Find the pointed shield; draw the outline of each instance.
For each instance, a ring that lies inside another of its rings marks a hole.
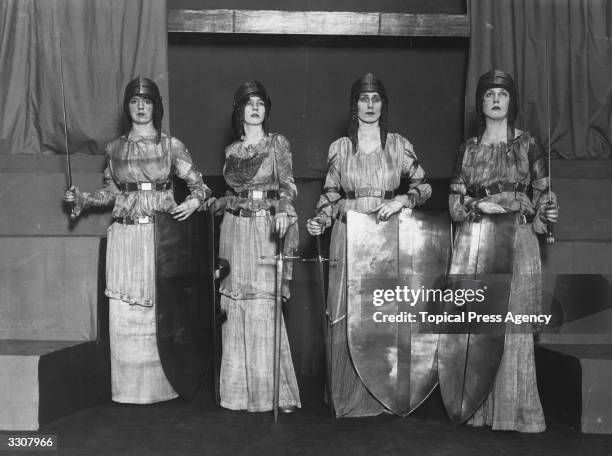
[[[214,235],[214,223],[212,212],[195,212],[186,221],[178,222],[169,214],[155,213],[156,303],[157,341],[161,364],[168,380],[178,394],[187,400],[207,406],[214,404],[215,380],[215,326],[216,316],[213,262],[214,250],[209,247]]]
[[[438,369],[441,394],[448,414],[453,423],[458,425],[470,418],[491,391],[503,355],[505,335],[503,323],[484,320],[478,316],[503,315],[507,312],[514,258],[514,245],[518,224],[516,214],[484,215],[479,221],[460,223],[455,241],[447,288],[454,291],[461,290],[463,296],[466,290],[481,290],[486,298],[481,302],[467,302],[459,306],[449,300],[443,310],[450,315],[462,315],[461,322],[441,331],[438,354]]]
[[[347,324],[349,350],[357,373],[372,395],[393,413],[404,416],[416,409],[428,396],[437,384],[436,352],[438,339],[436,329],[413,318],[428,305],[425,298],[411,298],[404,291],[430,289],[443,285],[450,254],[450,219],[446,213],[436,214],[419,211],[404,210],[397,216],[391,217],[388,221],[377,223],[375,214],[366,214],[349,211],[347,217]],[[400,299],[384,299],[383,293],[396,290],[400,287]]]

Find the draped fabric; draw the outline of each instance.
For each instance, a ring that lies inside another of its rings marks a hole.
[[[155,136],[123,136],[111,142],[106,146],[107,162],[104,172],[104,187],[91,193],[84,192],[77,202],[77,207],[106,206],[113,205],[113,217],[119,218],[124,217],[134,218],[152,216],[156,211],[168,212],[176,206],[173,189],[124,192],[119,186],[130,183],[149,182],[156,184],[164,184],[171,180],[173,174],[184,181],[191,192],[185,200],[196,199],[200,208],[212,192],[204,183],[201,174],[195,167],[189,152],[181,141],[162,133],[160,143],[156,143]]]
[[[153,79],[158,85],[164,100],[168,99],[166,0],[2,0],[0,6],[0,154],[45,154],[62,153],[65,149],[62,86],[63,80],[70,151],[91,154],[104,154],[104,144],[118,136],[124,89],[128,82],[139,74]],[[165,115],[165,127],[169,123]]]
[[[546,146],[548,137],[547,97],[549,98],[550,112],[551,149],[553,154],[569,159],[610,159],[612,155],[612,52],[612,3],[608,0],[498,0],[494,1],[468,0],[468,7],[471,24],[471,39],[465,103],[466,137],[475,135],[475,91],[479,76],[490,69],[496,67],[513,75],[518,88],[519,108],[518,127],[530,129]]]
[[[276,213],[284,212],[288,215],[289,227],[284,238],[285,253],[291,255],[298,247],[299,239],[297,217],[293,202],[298,195],[293,176],[292,159],[290,143],[283,135],[276,133],[269,133],[256,145],[244,146],[242,141],[235,141],[226,148],[226,162],[224,168],[224,176],[227,183],[235,193],[253,190],[258,191],[278,191],[278,198],[252,198],[229,195],[220,200],[220,207],[234,211],[244,209],[255,212],[265,210],[257,217],[240,217],[225,213],[221,231],[220,248],[220,257],[227,259],[231,266],[231,273],[221,282],[220,293],[233,299],[252,299],[275,298],[276,274],[273,260],[262,261],[260,257],[274,255],[276,251],[276,237],[274,233],[274,215],[264,212],[270,210]],[[293,264],[289,261],[284,264],[283,296],[289,299],[290,293],[289,282],[292,278]]]
[[[276,293],[276,274],[274,261],[269,259],[276,253],[277,244],[274,236],[275,214],[286,212],[290,225],[284,240],[285,253],[291,254],[297,247],[298,239],[297,217],[293,204],[298,192],[293,179],[291,147],[288,140],[280,134],[272,133],[267,135],[256,145],[245,146],[240,139],[226,148],[225,179],[234,192],[219,200],[219,206],[229,211],[251,211],[255,214],[246,217],[226,211],[221,225],[219,256],[228,260],[231,268],[230,273],[220,284],[221,308],[227,312],[227,320],[222,328],[222,359],[220,373],[220,390],[221,406],[232,410],[265,411],[273,409],[273,395],[274,312]],[[284,321],[281,326],[280,381],[279,403],[281,407],[300,406],[298,386],[285,328]],[[292,266],[289,260],[283,270],[282,296],[289,298],[289,281],[292,276]],[[278,191],[278,198],[251,198],[237,193],[248,191],[271,191]]]
[[[431,187],[426,181],[425,172],[421,166],[411,143],[404,137],[396,133],[388,133],[385,149],[380,146],[370,153],[366,153],[361,150],[354,154],[352,143],[348,137],[343,137],[335,141],[330,145],[328,157],[328,168],[325,183],[324,192],[320,197],[316,207],[317,216],[326,222],[326,226],[331,226],[335,217],[344,216],[349,209],[367,213],[373,211],[385,200],[381,197],[367,196],[353,199],[343,198],[342,193],[365,188],[373,188],[388,191],[394,191],[399,187],[401,177],[407,178],[409,182],[407,193],[395,195],[394,199],[401,202],[406,207],[411,208],[424,204],[431,195]],[[346,254],[346,223],[338,222],[333,225],[330,250],[330,258],[339,258],[338,262],[330,265],[330,273],[327,312],[332,324],[336,324],[346,316],[346,270],[345,266]]]
[[[543,233],[546,227],[539,215],[549,200],[556,201],[555,193],[548,192],[549,178],[547,164],[547,157],[537,139],[529,132],[523,132],[510,143],[486,144],[480,143],[476,137],[470,139],[461,145],[456,161],[450,183],[449,208],[453,221],[464,221],[468,219],[475,203],[479,201],[493,202],[500,205],[508,211],[529,215],[536,215],[532,225],[536,232]],[[531,187],[531,192],[506,191],[481,198],[468,196],[468,188],[487,187],[498,183],[519,183]]]
[[[359,148],[355,154],[349,137],[341,138],[333,142],[329,148],[328,163],[324,192],[319,199],[316,209],[317,215],[329,225],[333,223],[329,256],[339,260],[329,264],[329,284],[327,302],[327,312],[331,325],[329,337],[332,363],[331,387],[336,417],[374,416],[384,412],[385,408],[367,389],[355,370],[349,350],[346,321],[347,304],[346,249],[346,221],[341,220],[346,211],[372,212],[385,200],[381,197],[367,196],[351,199],[341,195],[359,189],[375,188],[387,191],[399,188],[401,176],[407,178],[409,182],[407,194],[395,196],[395,200],[410,208],[424,204],[431,195],[431,187],[426,181],[425,171],[420,165],[412,144],[407,139],[396,133],[388,133],[385,149],[380,146],[368,154]]]
[[[449,209],[452,219],[457,222],[463,222],[468,218],[472,202],[487,201],[497,203],[509,211],[524,214],[536,214],[534,223],[520,225],[515,238],[513,272],[507,310],[516,314],[540,313],[542,304],[540,252],[536,232],[544,233],[545,225],[539,216],[548,198],[547,187],[548,177],[544,154],[536,139],[528,132],[523,132],[510,143],[488,144],[480,143],[477,138],[472,138],[461,146],[451,180],[451,193],[449,197]],[[537,389],[533,334],[506,334],[504,352],[492,391],[468,423],[476,426],[489,425],[495,429],[528,432],[541,432],[545,430],[544,417]],[[488,186],[495,182],[514,182],[531,184],[534,193],[530,199],[524,192],[502,192],[479,199],[467,196],[467,189],[482,186]],[[460,261],[452,261],[460,267],[449,270],[452,275],[463,272]],[[465,228],[464,223],[459,223],[459,234]],[[556,202],[556,196],[551,193],[550,198]]]

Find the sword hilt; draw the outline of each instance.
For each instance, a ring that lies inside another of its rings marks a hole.
[[[338,258],[326,258],[321,255],[317,255],[316,257],[308,258],[302,258],[302,261],[305,262],[324,263],[322,262],[335,262],[339,261]]]
[[[214,270],[213,275],[214,279],[217,280],[221,279],[227,276],[231,270],[228,260],[227,260],[223,258],[218,258],[218,268]]]
[[[552,223],[548,221],[546,223],[547,230],[546,228],[546,243],[547,245],[551,245],[555,243],[555,239],[553,229],[553,223]],[[553,206],[554,208],[554,203],[550,198],[547,204],[549,205],[547,206]],[[549,191],[550,193],[550,188]]]
[[[79,215],[75,210],[76,205],[76,201],[65,201],[65,203],[68,207],[70,211],[69,218],[70,218],[70,222],[73,223],[78,219]],[[71,182],[72,180],[70,176],[69,178],[69,183],[66,189],[64,190],[72,190],[75,188],[72,184]],[[75,196],[76,198],[76,194],[75,192]]]
[[[285,260],[291,260],[302,259],[302,257],[300,256],[285,255],[285,254],[280,253],[276,255],[264,256],[265,255],[260,256],[260,259],[264,260],[264,259]]]
[[[551,245],[555,243],[555,238],[553,232],[553,224],[549,222],[547,222],[547,227],[546,244]]]

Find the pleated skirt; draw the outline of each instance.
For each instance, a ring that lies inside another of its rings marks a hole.
[[[220,386],[221,406],[229,409],[256,412],[273,410],[273,368],[274,346],[274,311],[275,301],[271,299],[255,299],[235,300],[225,296],[221,296],[221,308],[227,312],[227,320],[222,327],[222,360],[220,376]],[[284,322],[281,326],[281,344],[279,402],[280,407],[301,406],[298,387]]]
[[[332,231],[330,249],[330,258],[335,258],[339,260],[329,265],[329,285],[327,309],[332,325],[329,334],[331,350],[331,386],[336,417],[352,417],[373,416],[383,413],[386,409],[367,389],[358,375],[351,358],[348,343],[346,311],[347,311],[346,282],[346,223],[336,221]]]
[[[112,400],[121,403],[147,404],[168,400],[178,396],[168,381],[162,368],[157,347],[155,307],[155,259],[154,228],[153,224],[129,225],[115,223],[108,229],[107,262],[107,285],[106,294],[109,298],[109,326],[110,340]]]

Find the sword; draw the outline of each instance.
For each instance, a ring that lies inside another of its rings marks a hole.
[[[551,195],[552,189],[551,160],[551,137],[550,114],[550,84],[549,79],[551,75],[547,74],[546,83],[547,126],[548,136],[547,147],[548,169],[548,203],[552,205],[552,199]],[[546,244],[550,245],[554,244],[555,240],[553,232],[553,224],[547,220]],[[547,39],[545,39],[545,62],[547,73],[549,69],[548,56],[548,50]]]
[[[274,259],[276,263],[276,298],[274,312],[274,345],[273,368],[273,409],[274,423],[278,422],[280,381],[280,360],[282,328],[282,284],[284,261],[298,259],[302,257],[283,254],[284,246],[284,237],[279,236],[277,244],[277,253],[273,256],[261,256],[260,259]]]
[[[318,269],[320,282],[321,306],[320,314],[322,319],[322,327],[324,334],[326,373],[325,378],[326,382],[327,396],[330,407],[331,417],[335,419],[335,410],[331,385],[332,354],[331,349],[331,343],[329,339],[329,326],[326,313],[326,298],[324,274],[324,262],[339,261],[336,259],[325,258],[322,256],[321,235],[315,236],[316,244],[317,256],[313,258],[303,258],[302,262],[314,262],[318,264]]]
[[[66,106],[63,71],[63,58],[62,47],[61,32],[58,34],[60,65],[60,80],[62,99],[63,127],[64,131],[66,162],[66,179],[67,189],[71,189],[73,185],[72,180],[71,166],[69,146],[67,126],[67,121]],[[75,210],[75,202],[73,201],[68,203],[70,210],[70,218],[71,224],[75,222],[78,216]]]

